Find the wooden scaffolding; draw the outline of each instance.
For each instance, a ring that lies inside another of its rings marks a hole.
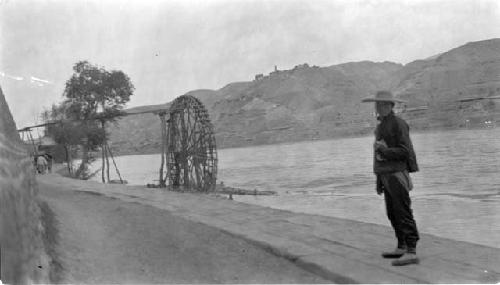
[[[173,189],[202,191],[206,192],[215,190],[217,175],[217,166],[218,160],[214,128],[211,122],[207,111],[201,101],[192,96],[183,95],[173,101],[170,107],[131,113],[125,113],[118,116],[128,116],[149,113],[158,115],[160,119],[161,141],[161,154],[159,173],[159,184],[155,187],[168,187]],[[124,182],[117,167],[111,150],[106,139],[102,147],[102,169],[103,183],[106,183],[104,176],[105,171],[109,180],[109,158],[110,156],[121,183]],[[57,121],[24,128],[18,131],[23,134],[34,128],[40,127],[63,122]],[[106,128],[103,122],[102,129]]]

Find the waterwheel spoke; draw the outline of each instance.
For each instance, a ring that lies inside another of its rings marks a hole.
[[[167,175],[170,185],[195,189],[199,191],[210,191],[215,184],[217,171],[217,157],[213,127],[208,117],[208,113],[202,103],[197,98],[190,96],[184,95],[177,98],[172,104],[170,110],[170,118],[168,123],[166,157]]]

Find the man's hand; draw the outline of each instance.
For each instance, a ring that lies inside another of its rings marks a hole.
[[[376,189],[376,193],[379,195],[382,195],[384,192],[384,188],[383,187],[381,188],[377,187]]]
[[[376,151],[380,151],[388,147],[387,146],[387,145],[384,140],[378,140],[380,141],[375,141],[374,144],[374,150]]]

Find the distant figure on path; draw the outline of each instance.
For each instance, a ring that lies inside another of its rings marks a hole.
[[[46,155],[45,153],[45,157],[47,161],[47,167],[48,173],[52,173],[52,170],[53,158],[51,154],[47,153]]]
[[[420,263],[416,253],[416,247],[419,236],[411,207],[409,192],[413,187],[409,173],[418,171],[416,157],[409,134],[409,126],[405,121],[395,115],[393,109],[396,102],[405,102],[394,98],[390,91],[378,91],[374,97],[363,99],[362,102],[375,102],[375,108],[380,122],[375,131],[374,154],[374,172],[376,176],[376,190],[379,195],[384,194],[387,214],[395,233],[398,242],[396,250],[381,253],[384,258],[399,258],[391,263],[395,266],[399,266]]]
[[[43,174],[44,174],[48,164],[46,158],[42,155],[41,155],[37,157],[37,167],[38,173]]]

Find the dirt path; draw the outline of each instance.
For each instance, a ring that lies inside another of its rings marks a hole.
[[[60,240],[57,249],[60,255],[64,269],[63,282],[68,283],[325,283],[328,282],[296,266],[289,261],[275,256],[254,245],[213,228],[173,216],[169,212],[136,203],[129,203],[96,194],[67,190],[57,186],[40,183],[40,194],[54,212],[59,223]]]

